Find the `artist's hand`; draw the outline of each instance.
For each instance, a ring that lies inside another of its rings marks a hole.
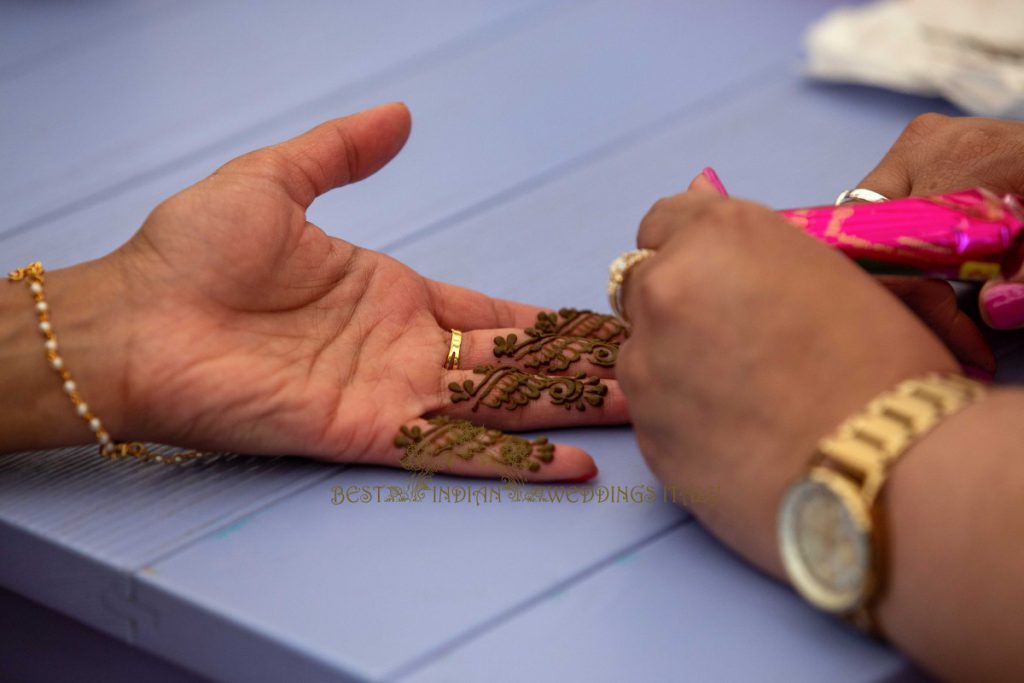
[[[937,194],[979,186],[999,194],[1024,194],[1024,122],[1007,121],[973,117],[949,117],[932,113],[917,117],[909,124],[879,164],[858,185],[894,198]]]
[[[391,258],[329,236],[306,219],[306,209],[318,195],[373,174],[399,152],[410,131],[410,119],[404,105],[389,105],[324,124],[295,139],[236,158],[208,178],[159,205],[132,240],[109,258],[120,271],[131,316],[121,394],[128,401],[107,420],[113,436],[257,454],[302,454],[337,461],[398,465],[406,450],[394,444],[402,426],[411,427],[399,444],[408,446],[434,427],[423,416],[446,415],[506,431],[628,421],[625,404],[608,362],[592,364],[585,343],[576,342],[584,357],[567,368],[541,362],[527,368],[527,358],[495,357],[495,339],[535,326],[540,309],[429,280]],[[519,461],[529,479],[587,478],[596,472],[592,459],[576,447],[558,446],[549,465],[550,448],[444,424],[421,455],[443,470],[472,475],[506,474],[490,455]],[[536,382],[520,373],[474,374],[474,366],[501,364],[563,377]],[[466,331],[459,370],[443,369],[452,327]],[[617,337],[615,320],[583,315],[593,334]],[[572,377],[578,371],[604,377],[604,385]],[[441,444],[468,442],[431,460]],[[485,452],[464,460],[476,444]]]
[[[692,509],[710,529],[758,565],[777,573],[781,571],[774,542],[776,511],[783,490],[807,464],[817,441],[882,391],[913,375],[958,368],[954,359],[939,340],[887,290],[845,256],[807,236],[766,207],[705,193],[687,192],[658,202],[641,224],[637,245],[658,252],[629,271],[623,301],[634,330],[622,348],[617,373],[627,396],[640,447],[655,474],[667,485],[702,490],[717,487],[721,495]]]
[[[881,193],[891,198],[944,193],[974,187],[981,187],[1001,195],[1008,193],[1024,195],[1024,123],[972,117],[948,117],[937,114],[926,114],[913,120],[879,164],[858,185]],[[995,281],[986,284],[980,295],[980,311],[989,325],[1000,330],[1024,326],[1024,270],[1007,282]],[[921,291],[914,295],[919,302],[939,301],[937,291],[933,296]],[[962,336],[957,343],[977,353],[977,344]],[[901,287],[906,291],[933,285],[906,283]],[[938,307],[950,312],[948,304],[934,303]],[[980,360],[963,360],[985,367]]]
[[[953,287],[946,281],[903,276],[876,276],[877,280],[896,296],[911,310],[942,340],[961,363],[965,372],[979,379],[990,380],[996,368],[996,360],[986,340],[972,319],[960,309]],[[715,173],[706,176],[707,171],[694,178],[688,189],[693,192],[727,196]],[[874,189],[870,183],[860,186]]]

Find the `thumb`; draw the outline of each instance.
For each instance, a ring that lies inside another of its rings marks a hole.
[[[332,189],[362,180],[386,165],[403,148],[411,129],[411,115],[403,103],[391,103],[323,123],[303,134],[281,143],[246,154],[230,162],[216,172],[220,175],[237,173],[262,176],[281,185],[296,202],[305,208],[317,197]]]

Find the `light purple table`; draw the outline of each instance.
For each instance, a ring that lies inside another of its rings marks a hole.
[[[607,263],[632,244],[636,225],[655,198],[680,190],[703,165],[714,164],[732,191],[780,207],[828,201],[870,169],[912,115],[945,105],[863,89],[812,85],[799,78],[799,38],[806,23],[838,3],[791,0],[772,3],[596,0],[408,3],[264,2],[243,7],[229,2],[107,0],[84,5],[19,2],[0,8],[0,271],[42,257],[50,268],[100,256],[127,239],[156,203],[238,153],[294,134],[322,120],[396,98],[408,102],[416,119],[412,141],[393,165],[361,185],[334,193],[315,204],[311,218],[335,235],[391,253],[431,277],[549,306],[602,307]],[[91,449],[0,457],[0,587],[0,672],[51,679],[94,671],[110,680],[193,680],[256,681],[702,680],[910,681],[918,676],[903,658],[826,619],[716,545],[681,509],[665,504],[331,504],[332,486],[408,484],[403,472],[326,466],[297,459],[236,458],[169,468],[99,462]],[[627,429],[569,430],[558,437],[591,450],[602,468],[598,486],[656,485]],[[84,623],[87,629],[14,595],[18,593]],[[1017,344],[1000,346],[1012,374]]]

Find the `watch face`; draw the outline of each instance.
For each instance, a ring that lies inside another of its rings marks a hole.
[[[856,489],[850,481],[830,470],[816,469],[806,478],[793,485],[784,496],[779,518],[779,532],[784,564],[792,583],[806,599],[820,608],[833,612],[847,612],[864,600],[871,571],[870,542],[870,518]]]

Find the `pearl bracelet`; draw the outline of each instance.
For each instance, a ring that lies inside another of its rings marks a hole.
[[[173,454],[159,454],[148,449],[144,443],[135,442],[115,443],[100,419],[92,411],[81,395],[71,373],[65,366],[64,360],[60,354],[57,338],[53,330],[44,288],[44,268],[40,262],[35,262],[8,274],[10,282],[26,281],[33,297],[38,320],[38,328],[44,339],[45,354],[49,364],[61,379],[64,392],[69,398],[76,412],[86,423],[97,439],[100,455],[114,460],[128,457],[155,462],[176,463],[200,457],[203,453],[193,452]]]

